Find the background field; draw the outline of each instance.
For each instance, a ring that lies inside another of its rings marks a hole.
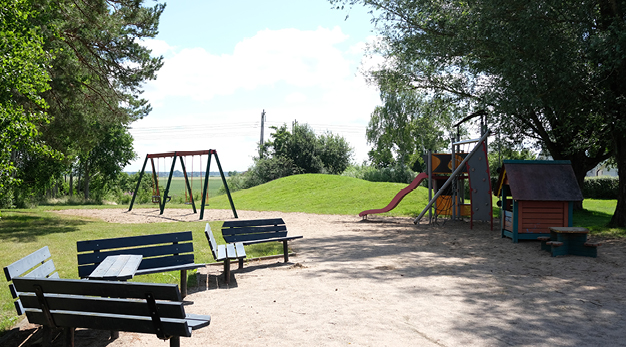
[[[184,177],[173,177],[171,182],[169,194],[173,200],[184,199],[186,190]],[[204,177],[194,177],[190,179],[190,184],[195,198],[197,203],[199,203],[204,182]],[[221,177],[210,177],[209,180],[208,195],[209,199],[218,195],[218,192],[223,186]],[[159,184],[162,195],[167,184],[168,177],[159,177]]]

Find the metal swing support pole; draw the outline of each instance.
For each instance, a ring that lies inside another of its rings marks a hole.
[[[479,144],[472,149],[472,150],[463,160],[456,169],[446,181],[438,191],[429,202],[422,212],[418,216],[414,221],[414,224],[417,224],[426,213],[432,206],[434,202],[444,191],[460,173],[465,166],[467,162],[481,147]],[[487,139],[487,137],[492,133],[488,129],[485,134],[477,141],[480,144]]]
[[[137,183],[136,188],[133,194],[130,205],[128,211],[131,211],[136,197],[138,191],[141,183],[142,177],[143,177],[145,168],[147,164],[148,158],[149,156],[147,155],[145,159],[144,163],[140,172],[139,178]]]
[[[225,176],[223,171],[217,154],[215,150],[213,152],[214,156],[215,154],[215,159],[222,179],[225,190],[228,198],[235,218],[238,218],[238,216],[231,196],[227,183]]]
[[[171,168],[169,175],[168,180],[164,194],[162,198],[160,209],[160,215],[162,215],[164,211],[165,205],[167,201],[170,187],[176,162],[177,156],[177,152],[174,152]]]
[[[189,182],[188,175],[186,169],[186,167],[183,160],[183,156],[180,156],[179,158],[182,167],[186,185],[187,190],[189,194],[192,206],[193,212],[193,213],[197,213],[197,212],[193,196],[193,193]],[[193,162],[193,158],[192,156],[192,160]],[[192,167],[193,169],[193,164]],[[192,174],[193,176],[193,171]]]
[[[234,218],[238,218],[238,216],[228,187],[226,179],[219,160],[216,150],[210,150],[208,156],[205,177],[204,185],[202,195],[202,199],[200,217],[199,219],[202,220],[203,218],[209,181],[210,167],[211,159],[211,155],[214,155],[221,177],[230,205],[234,215]]]
[[[212,151],[210,150],[208,154],[207,163],[205,174],[204,185],[203,185],[201,202],[201,206],[199,220],[203,219],[205,205],[206,203],[206,197],[208,188],[210,168],[211,156]]]

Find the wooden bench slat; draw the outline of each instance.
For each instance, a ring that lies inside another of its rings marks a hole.
[[[134,316],[100,313],[96,315],[87,312],[67,311],[51,311],[52,318],[57,326],[65,327],[86,328],[102,330],[109,330],[156,334],[154,325],[150,316]],[[186,320],[161,317],[165,335],[170,336],[180,336],[191,337],[191,330]],[[47,321],[44,314],[39,310],[26,309],[26,314],[30,323],[46,325]]]
[[[283,232],[268,233],[260,234],[243,234],[235,236],[231,235],[224,235],[224,240],[229,243],[238,242],[244,242],[244,246],[248,241],[263,240],[272,240],[270,242],[274,241],[273,239],[283,238],[287,237],[287,232],[285,231]]]
[[[290,236],[286,237],[277,238],[269,239],[263,239],[257,240],[243,241],[242,243],[245,245],[249,245],[261,243],[270,242],[279,242],[290,241],[296,239],[303,238],[303,236]]]
[[[222,235],[236,235],[243,234],[260,233],[258,234],[277,232],[282,231],[287,232],[287,227],[284,225],[277,226],[264,226],[248,227],[234,228],[222,229]]]
[[[221,261],[227,258],[226,245],[218,245],[217,248],[217,257],[215,257],[216,262],[217,261]]]
[[[262,219],[246,220],[242,220],[224,221],[222,228],[243,227],[254,226],[277,225],[285,224],[282,218],[273,218],[269,219]]]
[[[227,244],[226,247],[226,255],[227,257],[232,259],[237,258],[237,255],[236,250],[234,244]]]
[[[114,298],[96,297],[77,295],[49,294],[45,294],[46,301],[51,310],[58,310],[105,313],[127,315],[135,315],[150,316],[149,308],[145,300],[134,300]],[[156,302],[160,315],[172,318],[186,318],[184,307],[175,301],[164,301],[160,300]],[[20,300],[24,308],[29,309],[39,309],[40,305],[38,299],[34,293],[20,293]]]
[[[27,271],[43,262],[52,256],[47,245],[21,259],[16,261],[8,266],[4,267],[4,271],[7,281],[11,281],[12,277],[16,277],[21,275]]]
[[[184,254],[180,255],[168,256],[153,258],[147,258],[143,259],[139,267],[139,270],[142,270],[159,267],[177,266],[187,264],[193,265],[194,258],[194,254]],[[204,266],[204,264],[200,264],[198,265]]]
[[[134,254],[141,255],[145,258],[156,257],[167,255],[189,253],[193,252],[193,243],[189,242],[184,243],[145,247],[132,248],[115,250],[109,250],[90,253],[83,253],[77,255],[78,264],[81,265],[101,262],[107,257],[113,255],[127,255]]]
[[[155,273],[186,270],[191,270],[207,266],[203,262],[202,264],[194,263],[186,263],[184,264],[177,265],[162,267],[149,268],[138,270],[136,271],[135,275],[143,275]]]
[[[207,315],[187,314],[188,315],[184,318],[186,319],[189,326],[192,330],[196,330],[200,328],[205,327],[209,325],[211,320],[211,316]]]
[[[54,263],[52,259],[50,259],[32,271],[22,276],[25,277],[46,277],[56,270],[55,267]]]
[[[239,242],[234,244],[236,249],[236,253],[238,258],[245,258],[246,256],[246,255],[243,243],[242,243]]]
[[[44,292],[53,293],[75,295],[85,295],[105,297],[113,297],[134,298],[143,299],[146,292],[151,292],[154,296],[156,300],[182,300],[177,285],[171,284],[153,284],[133,282],[120,282],[93,280],[87,281],[83,280],[63,279],[57,279],[25,278],[18,277],[13,279],[13,284],[18,292],[28,292],[32,291],[35,285],[41,286]],[[125,285],[122,286],[118,285],[121,283]]]
[[[77,251],[81,252],[120,248],[133,247],[166,243],[191,241],[193,240],[191,231],[186,231],[184,232],[179,232],[159,234],[125,237],[94,240],[78,241],[77,244]]]

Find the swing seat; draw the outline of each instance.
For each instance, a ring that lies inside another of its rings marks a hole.
[[[155,203],[160,203],[161,201],[161,197],[158,195],[153,195],[152,198],[152,202]],[[166,198],[166,202],[170,202],[172,197],[171,196],[167,196]]]

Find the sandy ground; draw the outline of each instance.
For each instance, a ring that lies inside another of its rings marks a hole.
[[[190,288],[186,312],[213,316],[210,326],[193,332],[192,338],[181,338],[181,346],[570,346],[626,346],[626,245],[625,241],[603,240],[597,258],[572,256],[552,257],[535,240],[513,244],[510,239],[501,239],[497,223],[493,231],[485,224],[475,225],[473,231],[467,222],[452,222],[436,225],[414,225],[412,219],[373,216],[367,221],[355,216],[268,212],[237,211],[240,219],[283,217],[291,234],[305,237],[290,243],[296,254],[287,264],[279,260],[247,262],[242,270],[233,270],[230,286],[224,284],[221,265],[202,268],[197,287]],[[164,216],[158,217],[158,211],[137,209],[130,212],[115,210],[67,210],[59,213],[78,214],[120,223],[195,221],[199,216],[184,210],[166,210]],[[107,332],[77,330],[76,346],[169,346],[152,335],[122,332],[117,340],[109,341]],[[231,210],[206,210],[204,220],[233,219]],[[21,337],[36,330],[31,326],[23,324]]]

